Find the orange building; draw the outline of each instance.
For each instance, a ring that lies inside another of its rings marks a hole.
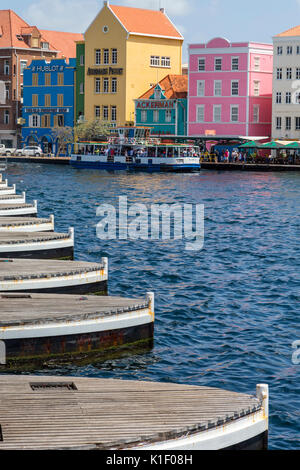
[[[21,110],[23,98],[23,70],[35,59],[67,58],[76,57],[76,41],[83,40],[82,34],[60,32],[41,30],[37,27],[28,24],[13,11],[9,10],[0,10],[0,89],[4,90],[4,95],[0,96],[0,143],[4,144],[8,147],[19,147],[21,138],[21,127],[18,123],[22,114]]]

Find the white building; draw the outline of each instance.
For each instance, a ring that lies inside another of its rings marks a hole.
[[[300,25],[278,35],[273,38],[274,48],[274,64],[273,87],[272,135],[272,139],[285,139],[300,140]]]

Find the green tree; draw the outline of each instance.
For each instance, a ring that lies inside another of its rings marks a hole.
[[[107,123],[99,120],[99,119],[92,120],[83,122],[76,125],[74,130],[77,138],[82,141],[95,141],[102,140],[107,137],[110,133],[111,126]]]
[[[56,126],[51,129],[52,133],[53,140],[58,142],[57,143],[56,156],[61,155],[59,154],[63,153],[67,154],[68,153],[66,148],[68,144],[72,144],[74,141],[74,135],[73,128],[71,127],[60,127]]]

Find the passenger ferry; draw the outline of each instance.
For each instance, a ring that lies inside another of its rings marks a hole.
[[[107,142],[83,142],[74,144],[74,152],[71,157],[70,163],[73,167],[109,170],[123,170],[148,171],[152,172],[159,171],[179,171],[183,172],[190,171],[199,171],[201,167],[200,162],[200,149],[192,143],[188,142],[184,144],[163,142],[160,138],[150,137],[151,128],[129,127],[117,128],[117,133],[109,138]]]

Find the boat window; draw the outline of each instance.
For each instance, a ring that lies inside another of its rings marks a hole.
[[[167,156],[169,157],[173,157],[173,147],[169,147],[167,150]]]

